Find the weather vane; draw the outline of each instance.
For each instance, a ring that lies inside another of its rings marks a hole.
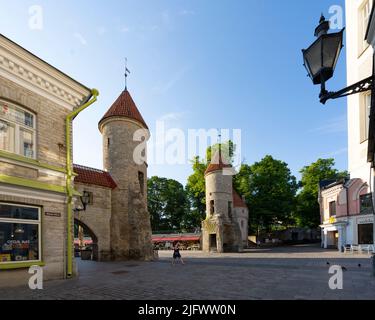
[[[125,58],[125,90],[127,90],[127,78],[130,73],[130,71],[127,67],[127,58]]]

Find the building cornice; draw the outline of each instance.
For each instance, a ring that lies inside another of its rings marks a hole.
[[[37,93],[46,98],[70,110],[74,109],[77,106],[90,94],[90,90],[44,61],[40,59],[15,43],[0,34],[0,75],[32,91]]]

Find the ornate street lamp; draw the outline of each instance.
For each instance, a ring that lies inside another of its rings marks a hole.
[[[83,207],[77,207],[73,210],[77,212],[83,211],[86,211],[87,205],[89,204],[90,200],[90,193],[86,191],[84,191],[82,195],[81,197],[80,195],[80,200],[82,204]]]
[[[313,44],[308,48],[302,50],[304,62],[304,64],[309,76],[315,85],[321,84],[321,91],[319,96],[321,104],[325,104],[328,99],[335,99],[362,92],[371,90],[373,78],[372,76],[346,88],[343,89],[336,92],[327,92],[325,83],[333,76],[338,59],[343,46],[343,33],[345,28],[338,32],[332,33],[328,33],[330,27],[329,20],[328,22],[322,14],[318,27],[315,30],[315,35],[317,38]]]
[[[334,33],[328,33],[330,25],[323,15],[322,15],[319,22],[319,25],[314,32],[317,39],[308,49],[302,49],[304,65],[310,77],[315,85],[321,84],[321,91],[319,96],[321,104],[325,104],[327,100],[339,98],[366,91],[372,91],[374,74],[371,76],[337,92],[328,92],[326,89],[325,83],[333,76],[338,59],[343,46],[343,33],[345,28],[338,32]],[[375,277],[375,252],[372,257],[373,273]],[[372,152],[370,159],[372,163],[372,168],[374,168],[374,157]],[[369,142],[369,149],[374,148],[371,142]],[[371,141],[371,132],[372,128],[369,128],[369,136]],[[374,236],[375,234],[375,218],[374,219]],[[374,100],[371,103],[373,109]],[[374,99],[373,92],[372,94],[372,100]],[[375,217],[375,209],[374,211],[374,216]]]

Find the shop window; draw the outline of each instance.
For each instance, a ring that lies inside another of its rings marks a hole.
[[[35,119],[35,115],[27,111],[22,108],[0,100],[0,150],[18,154],[30,158],[35,158]]]
[[[329,216],[332,217],[336,216],[336,201],[333,201],[329,203]]]
[[[32,261],[41,261],[41,244],[40,237],[41,231],[40,208],[10,204],[0,203],[0,264],[4,263],[15,262],[13,263]]]
[[[373,213],[372,202],[372,194],[370,193],[363,195],[360,196],[360,213],[363,214],[371,214]]]
[[[359,225],[358,226],[358,244],[373,244],[373,228],[374,228],[373,224],[361,224]]]

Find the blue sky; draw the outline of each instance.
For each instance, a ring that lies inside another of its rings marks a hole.
[[[152,132],[158,119],[165,119],[170,127],[176,127],[186,131],[192,129],[228,128],[242,130],[242,156],[249,164],[269,154],[286,162],[297,177],[299,169],[321,157],[334,157],[339,169],[347,169],[346,99],[341,99],[322,106],[318,100],[319,88],[312,85],[302,65],[301,49],[307,47],[314,40],[313,33],[322,11],[329,17],[328,9],[333,5],[344,6],[344,0],[254,0],[216,1],[212,0],[82,1],[8,1],[0,0],[0,29],[3,34],[89,87],[99,88],[101,94],[97,103],[78,117],[74,125],[74,162],[102,169],[102,140],[96,124],[124,88],[124,57],[128,57],[128,66],[131,71],[128,88]],[[184,183],[191,172],[190,165],[165,165],[149,165],[149,174],[172,178]],[[343,50],[334,79],[328,83],[328,89],[333,90],[346,86],[345,55]],[[39,4],[43,10],[43,30],[29,29],[29,7]]]

